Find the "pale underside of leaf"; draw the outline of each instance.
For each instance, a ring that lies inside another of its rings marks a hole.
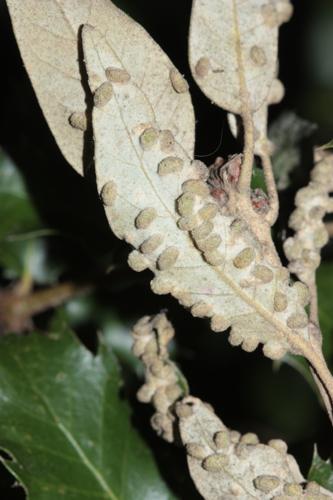
[[[283,493],[283,487],[285,483],[299,483],[304,480],[296,462],[292,456],[278,451],[272,447],[264,444],[248,445],[231,443],[218,451],[213,437],[220,432],[230,433],[218,417],[199,399],[190,397],[183,401],[190,403],[191,415],[179,419],[179,425],[181,437],[184,446],[194,444],[198,445],[204,450],[206,456],[211,456],[217,453],[226,457],[226,464],[221,470],[212,472],[204,468],[201,461],[188,454],[187,459],[191,476],[197,488],[205,500],[225,499],[230,500],[236,497],[247,499],[258,498],[267,499],[272,497],[272,493],[278,495]],[[265,475],[277,477],[279,481],[278,485],[269,496],[255,487],[255,478]]]
[[[257,110],[253,114],[254,138],[254,153],[261,156],[272,152],[273,146],[267,137],[268,115],[268,111],[269,105],[279,103],[284,95],[284,88],[280,80],[274,79],[267,102],[266,102]],[[235,138],[239,138],[240,136],[239,122],[236,115],[228,112],[228,120],[230,129]]]
[[[194,78],[201,89],[213,102],[231,112],[241,114],[245,107],[253,112],[259,109],[267,99],[276,71],[277,53],[278,22],[267,21],[267,7],[274,9],[275,0],[194,0],[192,9],[189,46],[190,65]]]
[[[162,127],[172,131],[189,155],[193,155],[194,141],[194,115],[189,93],[178,93],[164,83],[172,66],[168,58],[144,29],[107,0],[7,0],[16,37],[24,63],[31,80],[39,102],[52,132],[64,156],[77,172],[83,174],[84,131],[71,125],[69,120],[72,113],[85,113],[87,106],[83,82],[86,77],[82,66],[79,36],[81,26],[87,23],[99,27],[111,46],[115,47],[125,69],[129,71],[136,84],[148,97],[154,106],[154,110]]]
[[[161,163],[166,158],[157,139],[149,150],[142,148],[142,133],[153,128],[158,134],[160,129],[152,104],[137,86],[130,79],[125,85],[113,83],[112,97],[101,107],[94,107],[93,118],[97,185],[106,208],[106,213],[113,230],[118,237],[124,239],[139,251],[135,253],[136,262],[143,268],[150,268],[156,276],[152,283],[153,290],[157,293],[171,293],[185,305],[202,311],[202,316],[211,317],[216,329],[222,331],[232,324],[233,328],[231,336],[234,345],[242,344],[248,350],[252,350],[261,342],[271,344],[266,354],[278,347],[280,357],[289,347],[289,336],[307,339],[307,328],[303,326],[294,331],[286,327],[286,320],[293,314],[304,314],[304,310],[298,299],[297,293],[279,267],[275,268],[268,264],[269,282],[264,283],[256,278],[254,274],[257,265],[265,263],[264,252],[250,231],[246,229],[240,232],[234,229],[234,218],[225,216],[219,212],[212,221],[214,234],[222,238],[216,250],[223,258],[223,262],[217,266],[210,265],[195,245],[193,235],[178,227],[180,217],[174,202],[183,194],[185,180],[200,180],[202,173],[196,162],[191,162],[184,150],[175,142],[171,155],[183,163],[182,169],[163,175],[158,174]],[[103,35],[93,27],[84,27],[83,32],[83,43],[86,67],[92,92],[98,93],[105,82],[105,70],[111,66],[121,68],[121,63]],[[203,196],[193,193],[195,200],[193,214],[196,224],[200,224],[199,210],[215,202],[208,193]],[[253,248],[254,259],[243,268],[235,266],[234,260],[245,248]],[[283,311],[275,312],[273,306],[276,291],[287,297],[287,304]],[[155,215],[147,227],[137,226],[138,217],[149,208]],[[171,247],[173,256],[172,265],[166,267],[160,264],[168,261]],[[113,193],[111,198],[106,195],[108,191]],[[201,188],[206,187],[201,180]],[[222,317],[226,320],[221,325]]]

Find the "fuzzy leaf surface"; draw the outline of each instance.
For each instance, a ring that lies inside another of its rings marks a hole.
[[[146,498],[150,500],[174,498],[160,477],[150,452],[131,424],[129,407],[119,395],[121,384],[120,374],[115,357],[105,346],[101,346],[96,356],[83,347],[59,317],[53,324],[48,337],[36,333],[20,338],[8,336],[1,339],[0,388],[0,448],[6,451],[14,460],[1,458],[5,465],[24,487],[31,500],[43,500],[63,497],[69,500],[96,499],[129,499]]]
[[[288,454],[286,444],[279,440],[273,440],[267,445],[261,444],[253,433],[242,436],[237,432],[228,430],[219,418],[201,400],[191,397],[182,400],[189,408],[186,413],[181,414],[179,421],[180,434],[184,446],[186,446],[188,464],[191,476],[198,490],[205,500],[214,500],[218,498],[228,500],[237,497],[251,499],[267,499],[283,495],[285,485],[302,483],[304,479],[294,458]],[[260,483],[263,478],[272,479],[272,485],[266,489],[262,488]],[[217,439],[218,435],[221,439],[220,444]],[[302,494],[297,498],[303,498]]]
[[[259,109],[268,99],[270,89],[276,73],[278,28],[281,21],[277,1],[257,0],[250,0],[245,2],[240,0],[194,0],[192,10],[189,46],[189,54],[191,70],[197,83],[206,96],[219,106],[233,113],[241,113],[246,108],[253,112]]]
[[[191,155],[194,145],[194,114],[189,94],[177,93],[163,83],[172,67],[170,60],[144,29],[121,11],[109,0],[22,0],[8,0],[7,2],[20,52],[40,104],[51,130],[64,156],[76,171],[83,174],[84,131],[70,125],[69,120],[72,113],[86,113],[88,120],[91,109],[91,98],[85,94],[86,78],[82,64],[82,51],[79,40],[81,26],[87,23],[98,27],[109,42],[116,46],[124,65],[130,72],[136,83],[154,104],[154,111],[163,127],[172,131]]]
[[[279,359],[287,350],[299,352],[296,344],[303,347],[308,336],[307,321],[297,288],[290,285],[288,272],[277,263],[270,262],[266,253],[250,230],[232,216],[223,215],[220,211],[206,214],[205,209],[217,209],[204,181],[205,175],[203,166],[192,160],[176,141],[168,153],[163,150],[161,129],[153,112],[153,105],[136,85],[130,80],[125,84],[113,84],[111,94],[103,105],[94,107],[93,120],[97,184],[111,226],[116,235],[137,249],[129,258],[130,265],[136,270],[151,269],[157,277],[150,283],[156,293],[171,293],[195,315],[212,317],[212,329],[222,331],[232,325],[230,340],[233,345],[241,345],[248,351],[254,350],[259,342],[267,344],[265,354]],[[121,59],[117,58],[117,51],[96,28],[86,25],[83,29],[83,47],[91,91],[99,97],[106,84],[105,70],[109,67],[123,68]],[[208,224],[210,234],[200,239],[194,230],[203,224]],[[153,216],[147,225],[140,222],[148,210]],[[287,327],[287,321],[296,314],[296,328]],[[171,159],[172,170],[165,172],[161,167]],[[141,144],[148,137],[154,138],[148,149]],[[276,308],[276,293],[282,299],[283,307]],[[190,196],[189,207],[184,200],[183,194]],[[241,261],[244,250],[250,260]],[[215,258],[220,259],[218,263],[211,263]],[[194,224],[190,230],[187,223]]]

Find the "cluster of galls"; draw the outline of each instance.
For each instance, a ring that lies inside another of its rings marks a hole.
[[[168,344],[174,335],[174,329],[163,313],[151,317],[147,316],[138,321],[133,330],[133,352],[143,363],[145,367],[145,383],[139,390],[137,394],[138,400],[145,403],[152,403],[156,411],[152,418],[151,423],[155,431],[168,442],[172,442],[174,438],[173,428],[175,419],[172,409],[175,402],[179,399],[182,394],[182,390],[179,385],[179,378],[176,368],[169,359],[167,348]]]
[[[317,500],[332,498],[315,482],[305,483],[303,478],[293,457],[287,453],[287,444],[279,439],[271,439],[267,445],[261,444],[256,434],[252,433],[240,434],[239,432],[227,429],[207,405],[195,398],[189,396],[176,404],[176,412],[179,419],[180,432],[183,443],[186,447],[191,475],[202,496],[207,500],[215,500],[215,498],[260,498],[268,500],[310,499]]]
[[[295,200],[296,207],[289,220],[289,226],[295,231],[295,235],[287,239],[284,244],[284,250],[287,257],[290,262],[289,268],[291,272],[295,273],[304,282],[309,283],[313,280],[314,274],[320,263],[320,252],[322,247],[328,242],[329,238],[328,233],[323,222],[323,218],[326,213],[333,212],[333,201],[329,195],[333,190],[333,156],[330,152],[325,154],[319,151],[315,154],[317,162],[311,173],[311,180],[309,185],[299,190]]]
[[[202,295],[191,293],[188,286],[188,276],[183,276],[190,260],[187,256],[191,250],[190,241],[199,250],[204,260],[211,266],[219,268],[239,285],[245,299],[249,298],[251,307],[253,290],[261,285],[265,287],[271,282],[273,287],[278,270],[270,265],[263,264],[263,253],[251,236],[242,244],[243,237],[248,229],[245,222],[240,219],[232,219],[226,208],[227,198],[236,187],[240,176],[242,159],[241,155],[233,156],[225,165],[219,159],[207,175],[207,171],[200,162],[192,162],[188,172],[194,177],[186,180],[185,169],[186,161],[176,146],[175,139],[169,130],[160,130],[150,125],[137,130],[139,145],[144,153],[157,153],[157,167],[155,171],[159,178],[175,178],[175,191],[183,193],[176,199],[177,223],[178,229],[189,233],[190,239],[178,237],[171,241],[156,207],[149,205],[138,210],[132,223],[136,230],[134,243],[137,249],[130,254],[128,261],[130,266],[137,271],[141,271],[149,267],[154,270],[156,276],[151,283],[152,290],[158,294],[172,293],[183,305],[190,308],[193,315],[199,317],[210,317],[212,331],[223,331],[232,326],[231,318],[238,316],[236,311],[226,311],[225,315],[220,313],[221,306],[212,295],[206,293]],[[260,342],[264,343],[264,354],[275,359],[280,358],[289,347],[284,339],[269,339],[265,328],[264,336],[257,331],[248,333],[247,323],[244,328],[237,319],[237,326],[232,329],[229,339],[233,345],[240,345],[248,352],[254,351]],[[269,307],[281,321],[286,321],[288,327],[297,330],[307,327],[308,319],[304,312],[291,310],[293,303],[288,307],[288,292],[291,296],[291,289],[283,285],[282,280],[278,280],[281,284],[281,289],[276,289],[273,302]],[[129,75],[123,70],[115,68],[107,68],[106,72],[108,80],[97,89],[94,95],[95,106],[101,107],[112,98],[113,86],[129,82]],[[104,184],[101,191],[101,197],[105,206],[111,206],[119,196],[117,184],[113,179]],[[255,189],[252,193],[252,204],[255,211],[263,214],[268,208],[268,202],[264,193]],[[178,73],[171,69],[170,80],[175,91],[179,93],[186,91],[186,86]],[[222,292],[223,278],[217,289]]]
[[[217,200],[221,208],[226,207],[229,197],[229,190],[236,189],[239,179],[241,171],[243,156],[242,154],[230,155],[226,163],[222,157],[217,157],[214,163],[210,166],[208,179],[207,181],[210,188],[211,195]],[[251,198],[251,203],[254,211],[260,214],[266,214],[269,209],[269,199],[262,189],[256,188],[251,190],[250,196]]]

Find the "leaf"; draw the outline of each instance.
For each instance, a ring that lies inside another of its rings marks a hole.
[[[43,284],[51,282],[55,279],[59,272],[59,267],[47,257],[47,248],[45,237],[56,232],[45,227],[36,209],[17,168],[7,157],[0,153],[0,264],[3,268],[3,275],[8,279],[16,279],[27,273],[38,283]]]
[[[233,113],[241,114],[246,106],[252,112],[259,110],[268,100],[271,87],[276,74],[278,29],[279,25],[290,17],[291,7],[288,1],[250,0],[246,2],[238,0],[194,0],[192,9],[189,46],[189,52],[190,64],[193,76],[202,91],[217,105]]]
[[[38,0],[7,0],[15,34],[23,60],[41,107],[59,147],[67,160],[78,173],[83,173],[84,131],[85,126],[87,101],[80,45],[78,42],[81,26],[87,23],[97,26],[109,42],[117,47],[125,68],[130,72],[135,83],[149,98],[154,106],[154,111],[163,129],[171,130],[189,154],[193,155],[194,139],[194,115],[189,93],[178,93],[168,86],[161,86],[172,67],[168,58],[142,27],[129,18],[108,0],[81,0],[77,3],[70,0],[46,0],[42,2]]]
[[[89,324],[93,330],[98,331],[101,335],[103,343],[109,347],[116,355],[118,360],[132,371],[138,374],[142,375],[141,365],[131,350],[132,344],[130,332],[130,324],[126,321],[121,321],[118,317],[115,309],[110,306],[109,301],[103,301],[99,300],[99,294],[91,294],[87,296],[76,297],[64,304],[64,311],[66,319],[72,328],[76,329],[85,325]]]
[[[310,469],[308,473],[308,481],[315,481],[324,487],[333,492],[333,469],[331,461],[329,459],[325,461],[319,456],[318,451],[316,445],[314,448],[314,452]]]
[[[101,345],[98,353],[95,357],[79,343],[60,318],[53,324],[48,337],[35,333],[23,338],[6,337],[1,340],[0,358],[0,447],[11,455],[12,460],[1,458],[5,465],[24,486],[31,500],[63,497],[69,500],[86,498],[121,499],[167,499],[174,498],[160,478],[151,454],[133,427],[127,403],[119,396],[120,384],[120,374],[115,357],[105,346]]]
[[[236,497],[251,499],[284,498],[294,497],[301,498],[315,498],[315,495],[323,494],[321,498],[333,498],[330,492],[312,483],[304,486],[304,479],[294,458],[287,453],[287,446],[282,440],[273,439],[266,445],[259,443],[258,437],[252,433],[242,435],[238,432],[227,429],[222,422],[206,404],[196,398],[189,397],[178,403],[177,412],[182,443],[186,447],[188,464],[191,476],[198,490],[205,500],[214,500],[218,498],[230,500]]]
[[[273,123],[269,129],[269,137],[276,147],[273,153],[273,162],[274,176],[276,180],[278,190],[286,189],[290,184],[290,175],[301,164],[301,152],[302,142],[313,134],[316,129],[316,125],[299,117],[293,112],[288,111],[281,114]]]
[[[125,85],[114,83],[111,89],[105,78],[105,70],[111,66],[123,69],[112,48],[97,29],[85,26],[83,30],[83,43],[85,58],[91,89],[99,101],[93,112],[97,185],[111,226],[117,237],[124,239],[137,249],[129,257],[130,266],[137,271],[149,268],[157,275],[151,283],[153,291],[159,294],[171,293],[196,316],[210,317],[213,331],[221,331],[233,326],[229,341],[234,345],[241,345],[246,351],[253,351],[262,341],[265,354],[273,358],[280,358],[288,350],[305,353],[308,358],[315,352],[307,347],[308,321],[304,311],[304,298],[301,285],[291,286],[288,273],[269,253],[267,246],[264,251],[249,228],[236,217],[223,215],[209,194],[200,162],[191,162],[186,153],[176,142],[168,155],[162,150],[160,130],[146,96],[129,79]]]

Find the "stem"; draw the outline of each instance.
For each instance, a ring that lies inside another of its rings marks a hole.
[[[270,206],[269,211],[266,217],[267,222],[272,226],[276,221],[278,216],[279,210],[279,202],[277,190],[272,166],[271,159],[268,153],[262,153],[261,158],[267,191],[269,198]]]
[[[321,351],[316,350],[312,346],[308,346],[304,349],[303,345],[303,351],[304,355],[310,363],[316,374],[322,383],[330,399],[331,406],[333,402],[333,378],[327,366]]]
[[[68,283],[63,283],[47,289],[35,292],[20,300],[14,307],[16,314],[20,314],[31,317],[48,309],[56,307],[62,304],[69,299],[81,294],[91,289],[91,285],[79,285],[70,282]]]
[[[310,311],[310,320],[315,324],[319,326],[318,307],[318,299],[317,288],[315,279],[315,275],[310,283],[307,283],[309,289],[310,295],[310,303],[309,307]]]
[[[50,308],[58,306],[70,299],[91,289],[93,285],[78,285],[71,282],[64,283],[39,291],[33,292],[29,290],[26,295],[21,294],[25,287],[21,282],[17,286],[0,293],[0,328],[2,333],[12,332],[13,333],[20,333],[32,327],[32,317],[37,314],[45,311]]]
[[[247,86],[243,61],[241,38],[239,27],[240,26],[238,14],[237,2],[234,0],[232,1],[234,27],[236,44],[236,50],[238,69],[240,96],[242,105],[241,108],[241,116],[243,121],[244,135],[244,157],[238,184],[238,189],[241,193],[249,196],[251,184],[254,152],[254,132],[253,115],[250,106],[250,98]]]
[[[242,117],[244,130],[244,157],[242,165],[241,170],[240,176],[238,184],[238,190],[242,193],[248,194],[250,190],[251,186],[253,164],[254,150],[254,128],[252,114],[247,110],[242,113]]]

